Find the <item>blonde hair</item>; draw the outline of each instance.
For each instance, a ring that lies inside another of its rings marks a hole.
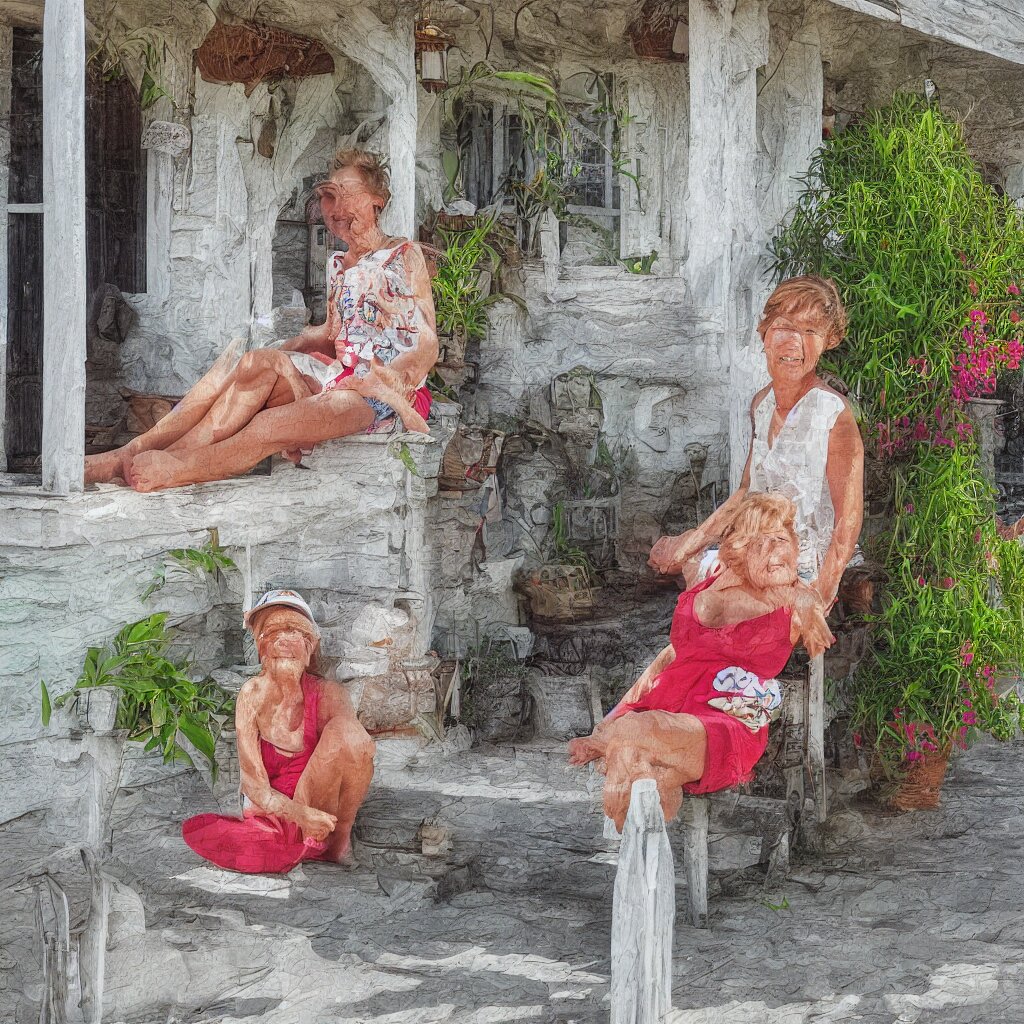
[[[847,314],[835,283],[830,279],[814,275],[805,275],[787,279],[779,284],[766,302],[758,330],[762,339],[774,320],[781,315],[811,315],[819,318],[826,325],[826,349],[836,348],[845,337],[847,325]]]
[[[755,539],[767,533],[783,530],[790,534],[796,544],[795,522],[796,508],[793,502],[781,495],[757,492],[747,495],[722,533],[719,548],[719,560],[728,568],[734,569],[744,560],[747,546]]]
[[[390,182],[390,173],[386,160],[378,153],[357,148],[342,148],[336,152],[332,162],[331,173],[348,168],[354,168],[360,173],[369,189],[383,200],[382,210],[391,199]]]

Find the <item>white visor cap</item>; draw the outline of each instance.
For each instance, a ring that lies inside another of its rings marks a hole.
[[[307,617],[312,624],[316,635],[320,637],[320,631],[310,608],[304,599],[294,590],[270,590],[260,597],[250,610],[244,613],[243,622],[245,628],[251,629],[252,618],[257,613],[269,607],[274,606],[290,607],[298,611]]]

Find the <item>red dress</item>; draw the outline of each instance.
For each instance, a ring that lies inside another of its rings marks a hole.
[[[317,858],[326,847],[325,843],[304,839],[298,825],[270,814],[248,814],[243,818],[212,814],[202,814],[186,820],[182,827],[182,835],[188,845],[201,856],[220,867],[246,873],[286,873],[303,860]],[[319,697],[318,678],[306,673],[301,682],[304,708],[303,731],[303,749],[292,757],[281,753],[274,746],[261,738],[260,747],[262,758],[272,788],[291,798],[318,741],[317,721]]]
[[[636,702],[619,706],[613,714],[659,710],[689,714],[700,719],[707,733],[706,771],[700,780],[682,786],[690,794],[709,793],[749,781],[752,770],[767,746],[768,726],[753,730],[736,717],[707,703],[724,695],[713,683],[721,670],[735,666],[755,675],[761,680],[771,680],[781,672],[794,650],[790,638],[791,612],[784,608],[736,624],[719,627],[705,627],[698,621],[693,608],[695,596],[715,582],[712,577],[680,595],[669,636],[676,658],[658,676],[654,686]]]

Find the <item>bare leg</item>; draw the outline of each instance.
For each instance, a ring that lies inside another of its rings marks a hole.
[[[283,353],[273,350],[260,350],[243,355],[236,369],[227,380],[222,391],[201,421],[187,433],[165,449],[171,451],[192,448],[204,448],[230,437],[243,427],[276,396],[278,405],[310,396],[311,391],[289,358]]]
[[[675,817],[681,805],[683,783],[698,781],[704,775],[707,749],[707,734],[701,721],[694,716],[663,711],[628,712],[607,724],[589,738],[596,746],[603,749],[607,764],[603,800],[606,814],[615,821],[617,829],[621,832],[629,806],[633,782],[640,778],[654,778],[657,784],[666,821]]]
[[[295,800],[333,815],[337,818],[337,825],[327,840],[327,849],[323,857],[340,863],[351,862],[351,832],[357,812],[364,800],[372,779],[375,745],[350,708],[347,714],[335,716],[324,727],[314,751],[298,782],[294,796]]]
[[[85,457],[85,484],[110,481],[117,477],[121,477],[134,456],[141,452],[168,446],[192,429],[206,414],[218,396],[238,361],[238,350],[242,343],[240,339],[234,339],[204,376],[163,419],[147,432],[115,451]]]
[[[243,473],[268,456],[285,449],[310,446],[322,441],[365,431],[373,422],[374,412],[361,397],[346,391],[334,391],[306,398],[281,407],[260,412],[241,430],[229,438],[204,448],[171,452],[147,451],[135,457],[128,470],[128,481],[136,490],[146,492],[165,488],[224,479]]]

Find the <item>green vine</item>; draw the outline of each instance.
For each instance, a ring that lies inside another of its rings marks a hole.
[[[1024,725],[1024,709],[1014,693],[1000,698],[1001,680],[1017,675],[1024,660],[1024,550],[998,536],[993,488],[983,478],[966,401],[994,391],[997,374],[1017,367],[1022,350],[1020,289],[1024,271],[1024,230],[1014,204],[987,185],[970,157],[960,123],[915,97],[897,96],[890,107],[873,112],[827,142],[813,161],[791,222],[773,242],[777,278],[813,271],[836,280],[849,312],[849,335],[827,364],[850,387],[866,444],[871,479],[884,481],[885,529],[873,543],[889,575],[875,629],[875,647],[856,677],[855,722],[863,742],[873,743],[889,767],[967,743],[981,731],[1005,739]]]

